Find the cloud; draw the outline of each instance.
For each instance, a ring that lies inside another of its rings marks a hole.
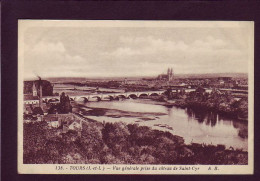
[[[31,77],[37,75],[48,76],[49,73],[54,74],[58,74],[62,73],[63,75],[68,73],[71,69],[75,68],[75,69],[86,60],[84,58],[78,55],[70,55],[63,44],[64,43],[58,42],[52,42],[40,41],[34,45],[28,46],[28,44],[25,48],[25,76],[27,77]]]
[[[38,53],[45,52],[43,53],[50,52],[61,52],[61,53],[65,52],[65,48],[63,44],[60,42],[55,43],[51,42],[41,41],[40,42],[36,44],[33,46],[27,46],[26,49],[27,51],[36,52],[34,53]]]
[[[34,72],[41,75],[52,76],[81,76],[85,77],[98,76],[139,76],[146,75],[155,76],[166,71],[168,67],[173,67],[175,73],[207,73],[212,72],[216,73],[221,72],[247,72],[248,53],[247,46],[247,36],[242,37],[240,33],[233,37],[234,31],[231,29],[219,29],[218,31],[206,29],[178,29],[162,28],[156,29],[107,28],[94,29],[90,28],[70,29],[63,28],[59,29],[50,29],[43,31],[43,28],[27,33],[25,37],[26,43],[24,55],[25,65],[25,74],[31,75]]]
[[[247,71],[247,59],[248,59],[246,51],[242,51],[239,49],[234,49],[231,42],[210,36],[200,38],[188,43],[183,41],[177,41],[160,38],[156,38],[151,36],[143,37],[124,37],[126,36],[120,37],[121,46],[112,51],[102,53],[110,58],[112,62],[117,63],[123,62],[129,66],[133,63],[138,65],[140,70],[143,67],[149,67],[143,63],[154,64],[153,68],[158,67],[163,67],[164,69],[168,66],[176,67],[177,73],[188,73],[193,72],[197,73],[206,72],[214,72],[214,69],[219,72],[240,71],[244,72]],[[237,70],[231,69],[235,66]],[[226,64],[226,68],[222,66]]]
[[[132,49],[127,47],[119,47],[118,49],[111,53],[106,54],[108,55],[117,56],[126,56],[124,55],[129,56],[139,54],[141,54],[141,52],[137,50]]]
[[[189,44],[185,43],[184,41],[180,41],[164,40],[159,38],[155,38],[151,36],[146,36],[148,37],[120,37],[120,41],[121,41],[123,47],[119,47],[115,50],[112,52],[108,52],[104,53],[107,55],[116,56],[122,56],[143,55],[147,54],[164,53],[170,53],[178,51],[181,52],[193,52],[200,53],[212,51],[216,51],[220,49],[224,49],[228,46],[228,42],[224,42],[226,41],[220,39],[216,39],[210,36],[206,37],[204,40],[200,39],[197,40]]]

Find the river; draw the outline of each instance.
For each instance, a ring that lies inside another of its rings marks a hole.
[[[212,112],[200,112],[189,109],[176,108],[176,107],[169,108],[159,104],[155,101],[140,99],[132,100],[134,99],[126,99],[121,101],[110,101],[92,102],[82,103],[81,106],[80,112],[84,117],[102,122],[117,122],[121,121],[128,124],[134,123],[165,131],[168,131],[174,134],[183,137],[186,143],[203,143],[216,145],[221,144],[225,145],[227,148],[231,147],[246,150],[248,149],[248,145],[247,138],[244,139],[243,132],[247,132],[247,123],[231,119]]]
[[[148,99],[125,99],[118,101],[111,101],[89,102],[84,103],[82,102],[78,102],[81,106],[78,112],[87,118],[102,122],[117,122],[121,121],[130,124],[136,123],[137,124],[147,126],[156,129],[170,132],[175,135],[178,135],[184,138],[185,143],[202,143],[215,145],[220,144],[224,145],[228,148],[231,147],[246,150],[248,150],[248,143],[247,134],[248,126],[247,122],[243,122],[227,117],[218,114],[213,112],[208,112],[189,109],[185,109],[174,107],[166,107],[159,102]],[[71,90],[65,93],[70,95],[78,93],[76,91]],[[62,89],[58,90],[62,92]]]

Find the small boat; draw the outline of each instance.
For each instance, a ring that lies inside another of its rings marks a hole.
[[[163,124],[154,124],[154,126],[161,127],[167,127],[169,125]]]
[[[164,124],[160,125],[160,127],[167,127],[167,125],[162,125]]]

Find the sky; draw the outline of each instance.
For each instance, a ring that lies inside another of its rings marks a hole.
[[[59,21],[52,26],[31,26],[18,36],[23,36],[22,49],[19,46],[19,51],[22,51],[24,64],[24,78],[32,78],[38,75],[45,77],[118,77],[141,76],[156,76],[162,73],[166,73],[168,67],[173,68],[174,74],[192,74],[215,73],[247,73],[250,50],[249,45],[250,34],[246,26],[222,27],[213,26],[207,27],[201,26],[156,26],[156,22],[152,26],[148,26],[144,23],[137,26],[120,26],[120,22],[110,22],[109,26],[79,26],[59,26]]]

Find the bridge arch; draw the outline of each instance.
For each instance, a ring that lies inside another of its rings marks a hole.
[[[127,97],[134,99],[138,98],[139,97],[135,94],[131,94]]]
[[[166,92],[162,92],[161,95],[166,95]],[[173,91],[172,90],[172,92],[173,92]]]
[[[93,98],[97,100],[95,101],[101,101],[101,97],[97,96],[93,96],[92,98],[93,100]]]
[[[118,95],[114,98],[117,100],[119,100],[121,98],[125,99],[128,98],[124,95],[120,94],[121,95]]]
[[[100,99],[105,100],[111,100],[109,101],[113,100],[114,100],[114,99],[113,95],[106,95],[104,96]]]
[[[80,97],[76,98],[75,96],[75,102],[77,100],[78,101],[83,100],[83,102],[88,102],[89,101],[87,97]]]
[[[148,94],[146,93],[140,93],[139,96],[139,98],[148,96]]]
[[[148,96],[159,96],[159,93],[152,93]]]
[[[115,99],[114,98],[113,96],[109,96],[109,98],[111,101]]]
[[[55,102],[59,101],[59,99],[57,98],[52,98],[48,100],[48,103]]]

